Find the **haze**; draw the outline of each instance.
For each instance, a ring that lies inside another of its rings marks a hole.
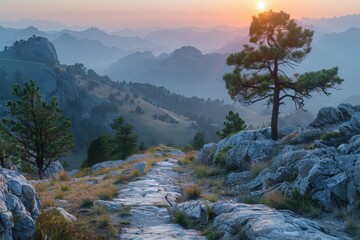
[[[157,0],[75,0],[1,0],[0,5],[0,20],[16,21],[22,19],[43,19],[55,21],[68,25],[97,26],[111,30],[115,30],[122,27],[142,27],[159,26],[163,27],[194,26],[205,27],[217,25],[245,26],[249,24],[251,20],[251,16],[257,13],[259,1],[253,0],[225,0],[221,1],[215,0],[169,0],[169,1]],[[356,0],[347,0],[343,1],[333,0],[319,0],[315,1],[311,0],[294,1],[284,0],[264,0],[267,9],[280,10],[284,10],[289,13],[295,18],[308,17],[314,18],[331,17],[352,14],[359,12],[360,8],[360,1]]]

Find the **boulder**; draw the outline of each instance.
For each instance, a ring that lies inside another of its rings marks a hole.
[[[154,156],[147,154],[134,154],[136,155],[132,155],[125,160],[128,162],[136,161],[140,160],[143,160],[151,158],[155,157]]]
[[[96,164],[91,167],[93,171],[97,171],[107,168],[114,168],[122,166],[125,162],[124,160],[109,160],[111,161],[107,161],[99,163]]]
[[[318,128],[322,128],[327,127],[327,126],[336,124],[349,120],[351,116],[350,117],[351,111],[349,105],[348,107],[349,103],[345,105],[340,105],[340,110],[339,108],[331,107],[325,107],[321,109],[318,113],[317,117],[315,119],[310,125],[311,127]]]
[[[139,163],[135,163],[131,168],[132,172],[133,170],[137,170],[141,173],[139,174],[144,174],[146,170],[147,164],[146,162],[137,162]]]
[[[122,207],[124,205],[118,202],[109,201],[101,200],[97,200],[94,202],[94,206],[101,207],[105,208],[107,211],[112,212],[120,210]]]
[[[272,159],[272,166],[274,169],[278,169],[280,167],[288,166],[292,166],[298,162],[301,159],[308,153],[308,151],[301,149],[298,150],[294,148],[291,146],[287,146],[277,155]]]
[[[299,174],[295,182],[295,188],[299,190],[301,194],[306,195],[310,195],[313,199],[318,201],[324,208],[328,210],[335,209],[338,203],[343,201],[347,201],[347,194],[345,190],[347,183],[347,176],[341,170],[338,166],[338,162],[333,159],[325,157],[326,158],[319,158],[305,159],[300,161],[298,170]]]
[[[178,211],[185,214],[189,217],[199,220],[206,220],[207,217],[212,205],[213,204],[207,201],[203,201],[199,200],[200,201],[196,201],[192,200],[194,201],[190,201],[177,204],[177,211]]]
[[[20,173],[6,169],[0,168],[0,207],[1,211],[0,216],[0,239],[31,239],[35,232],[35,222],[40,214],[41,204],[40,200],[34,189]]]
[[[214,220],[214,225],[218,231],[222,232],[224,235],[223,239],[241,239],[245,235],[246,239],[255,240],[255,239],[268,240],[287,240],[310,239],[323,239],[332,240],[347,239],[345,238],[331,236],[323,226],[315,222],[298,216],[289,211],[279,211],[260,204],[254,205],[234,203],[232,202],[221,202],[213,204],[212,211],[216,216]]]
[[[196,157],[195,162],[198,164],[204,164],[209,165],[213,163],[215,151],[216,151],[218,144],[214,143],[207,143],[209,144],[205,144],[203,147],[198,153]]]
[[[290,143],[293,144],[298,144],[307,143],[316,139],[317,138],[319,138],[322,131],[320,129],[314,128],[305,128],[307,129],[300,130],[296,133],[295,133],[293,138],[291,138]]]
[[[66,220],[70,222],[72,222],[77,221],[76,217],[69,213],[64,209],[60,207],[58,207],[56,208],[61,216]]]
[[[45,171],[44,173],[46,177],[52,177],[58,174],[59,173],[64,171],[63,167],[59,161],[55,161],[54,163],[53,161]]]
[[[275,146],[275,142],[271,140],[262,140],[254,141],[244,140],[228,151],[227,156],[227,163],[229,164],[245,170],[253,163],[265,160],[269,158]]]
[[[231,148],[239,144],[244,141],[255,141],[268,140],[269,138],[270,137],[266,137],[263,133],[264,131],[266,134],[266,130],[261,131],[263,130],[259,129],[261,130],[247,130],[241,131],[234,135],[228,138],[222,139],[218,144],[218,146],[216,150],[215,156],[217,155],[223,150],[227,148]]]
[[[349,142],[346,146],[345,153],[348,154],[356,154],[360,153],[360,135],[356,135],[351,138]]]
[[[356,113],[355,113],[349,121],[344,123],[340,125],[340,129],[339,129],[341,134],[349,138],[350,138],[356,135],[360,134],[360,113],[358,112]]]
[[[231,173],[226,176],[225,180],[225,184],[228,185],[236,185],[243,184],[247,182],[251,179],[253,178],[253,174],[249,171],[242,171],[244,172]]]

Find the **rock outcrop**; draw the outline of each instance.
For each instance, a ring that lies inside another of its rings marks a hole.
[[[0,239],[31,239],[35,232],[35,222],[40,214],[41,204],[37,194],[34,189],[21,174],[7,169],[0,168],[0,206],[1,210],[0,217]]]

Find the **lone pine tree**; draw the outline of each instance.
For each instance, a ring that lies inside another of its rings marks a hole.
[[[224,79],[229,95],[235,100],[245,105],[249,105],[263,100],[267,101],[268,106],[272,106],[271,131],[271,136],[273,140],[278,140],[278,118],[280,105],[283,104],[285,99],[289,99],[293,101],[296,107],[303,109],[305,98],[311,98],[313,92],[324,93],[322,94],[329,95],[328,89],[335,88],[344,81],[337,76],[338,68],[334,68],[301,74],[295,74],[292,78],[285,73],[284,67],[288,67],[295,68],[311,51],[311,46],[313,31],[298,26],[294,20],[290,19],[290,15],[284,12],[274,12],[270,10],[253,17],[249,32],[250,43],[244,45],[242,52],[231,54],[227,60],[227,64],[235,67],[232,73],[228,73],[224,75]]]

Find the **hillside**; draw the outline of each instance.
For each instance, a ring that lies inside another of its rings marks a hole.
[[[196,96],[204,98],[212,98],[229,99],[222,77],[224,73],[230,70],[225,64],[227,55],[223,54],[202,54],[198,49],[188,46],[176,50],[164,58],[160,57],[156,57],[149,52],[135,53],[121,59],[117,62],[111,65],[101,73],[106,74],[115,81],[129,81],[153,84],[159,86],[164,86],[170,90],[188,97]]]
[[[0,99],[3,103],[11,97],[12,85],[31,79],[36,80],[44,97],[48,99],[53,95],[57,96],[60,107],[64,109],[65,114],[71,118],[75,135],[76,147],[75,152],[83,154],[90,142],[104,131],[110,131],[109,125],[114,117],[120,115],[124,116],[127,121],[135,125],[135,131],[148,146],[163,143],[182,145],[189,143],[196,131],[204,131],[209,140],[216,140],[215,132],[229,110],[237,110],[233,106],[225,104],[220,101],[204,100],[196,97],[188,98],[172,93],[164,88],[159,88],[148,84],[120,83],[113,82],[107,77],[100,76],[92,70],[87,70],[82,64],[78,64],[66,66],[59,63],[55,49],[47,39],[39,37],[33,37],[25,41],[20,41],[9,48],[5,51],[0,53],[0,83],[2,91]],[[245,119],[255,118],[256,114],[251,112],[246,112]],[[164,116],[161,121],[153,116]],[[1,106],[3,115],[5,110],[4,105]]]

